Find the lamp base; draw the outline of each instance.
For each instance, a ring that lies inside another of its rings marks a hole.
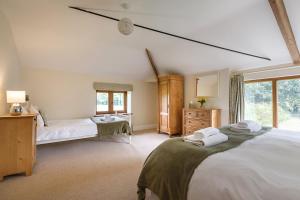
[[[10,109],[10,115],[14,116],[18,116],[22,114],[22,107],[19,103],[16,103],[12,104],[12,105]]]

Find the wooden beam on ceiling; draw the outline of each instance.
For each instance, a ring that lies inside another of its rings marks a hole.
[[[271,61],[271,59],[267,57],[260,56],[253,54],[236,50],[227,48],[220,46],[204,42],[185,37],[167,32],[159,30],[141,25],[137,24],[133,24],[133,26],[150,31],[165,35],[176,38],[199,44],[200,44],[211,47],[224,50],[225,51],[227,51],[243,55],[260,59]],[[73,9],[82,12],[97,16],[115,21],[120,21],[120,19],[112,17],[95,12],[79,7],[73,6],[69,6],[70,9]]]
[[[294,35],[292,29],[287,13],[283,0],[269,0],[269,3],[273,11],[273,13],[277,21],[279,27],[288,49],[294,64],[300,64],[300,55]]]
[[[157,79],[158,82],[159,80],[159,75],[156,64],[154,62],[150,51],[146,48],[145,50],[150,63],[155,75]]]
[[[159,72],[158,72],[156,64],[154,62],[150,51],[146,48],[145,50],[149,61],[150,63],[157,80],[157,96],[158,100],[157,109],[157,132],[160,133],[160,96],[159,92],[160,94],[160,90],[159,83],[160,85],[159,78]]]

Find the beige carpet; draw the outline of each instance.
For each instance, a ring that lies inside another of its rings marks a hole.
[[[132,145],[108,141],[103,142],[84,140],[38,146],[37,157],[37,162],[34,168],[32,176],[26,177],[21,175],[6,177],[4,182],[0,182],[0,199],[3,200],[136,200],[136,185],[140,170],[147,155],[159,144],[168,138],[168,136],[151,132],[135,135],[132,140]]]

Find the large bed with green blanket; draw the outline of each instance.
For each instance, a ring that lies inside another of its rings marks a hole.
[[[265,128],[259,133],[252,135],[236,133],[230,132],[227,126],[219,130],[230,137],[228,141],[212,147],[201,147],[185,142],[180,138],[170,139],[158,146],[148,157],[145,162],[138,181],[138,199],[165,200],[218,200],[281,199],[299,199],[300,189],[300,163],[299,159],[300,151],[300,133],[275,129],[270,130]],[[282,184],[286,191],[279,190]]]

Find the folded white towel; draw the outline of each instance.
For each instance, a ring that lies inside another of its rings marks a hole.
[[[207,147],[213,146],[224,142],[228,140],[228,136],[220,132],[218,133],[204,138],[198,139],[196,139],[198,138],[194,136],[196,135],[191,135],[184,138],[184,141],[194,143],[192,144],[201,145]]]
[[[237,132],[243,133],[248,132],[257,132],[261,130],[262,128],[262,126],[258,124],[251,125],[247,128],[242,128],[240,127],[236,124],[232,124],[230,127],[231,130]]]
[[[248,129],[252,132],[256,132],[260,130],[261,130],[262,126],[256,122],[251,120],[246,120],[242,121],[237,123],[238,124],[233,125],[234,128],[239,129]]]
[[[235,125],[237,125],[237,127],[242,128],[248,128],[249,123],[242,121],[243,122],[239,122]]]
[[[213,146],[224,142],[227,141],[228,141],[228,136],[222,133],[218,133],[218,134],[210,136],[211,137],[203,138],[202,141],[203,142],[205,147]]]
[[[220,132],[219,129],[211,127],[206,128],[202,129],[201,129],[194,132],[194,136],[195,135],[198,137],[203,138],[211,136],[219,133]]]
[[[259,131],[256,132],[252,131],[249,129],[243,128],[245,129],[237,128],[235,127],[237,126],[231,125],[229,129],[232,131],[236,132],[237,133],[245,134],[250,135],[258,135],[259,133]]]

